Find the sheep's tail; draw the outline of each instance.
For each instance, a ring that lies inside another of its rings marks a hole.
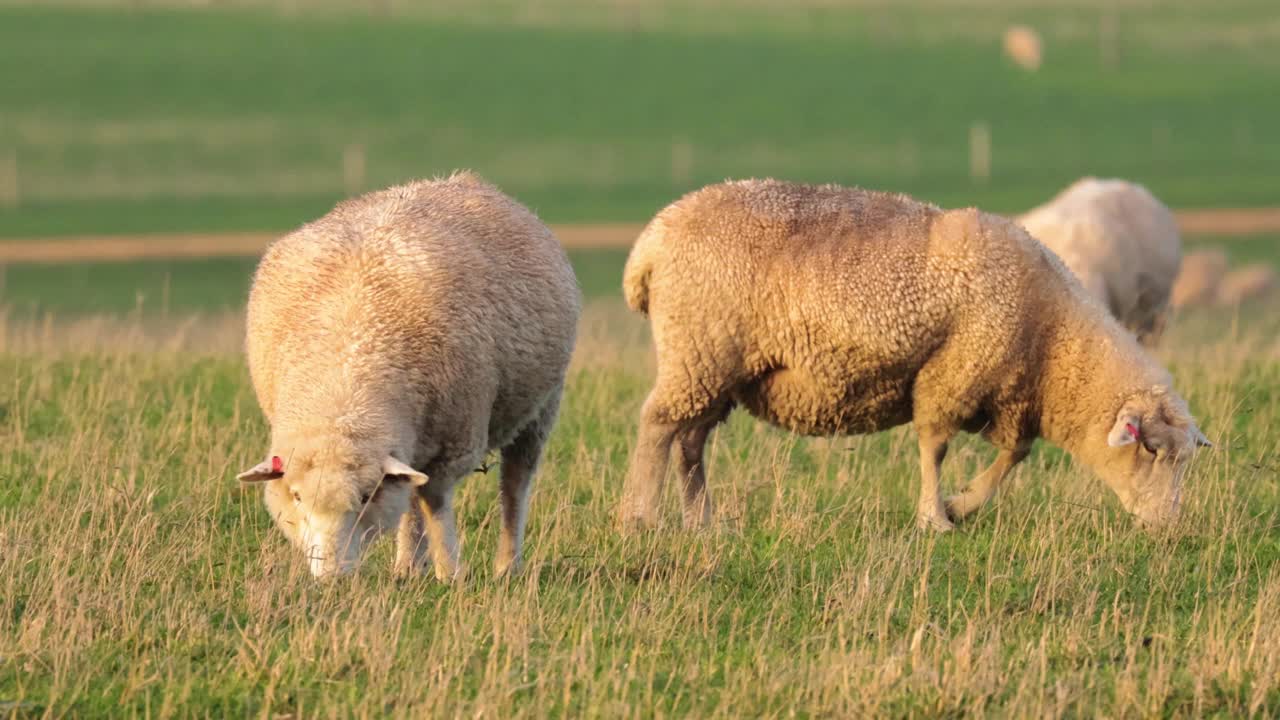
[[[623,291],[627,305],[631,310],[644,314],[648,314],[649,304],[649,288],[650,280],[661,244],[663,225],[659,216],[648,224],[637,239],[625,265],[623,276]]]

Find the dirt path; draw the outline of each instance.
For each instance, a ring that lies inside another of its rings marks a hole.
[[[277,234],[264,233],[180,233],[124,236],[89,236],[58,238],[0,240],[0,263],[38,262],[43,263],[65,263],[91,261],[123,261],[143,259],[166,259],[256,256]],[[1280,208],[1243,209],[1185,210],[1176,212],[1181,229],[1187,234],[1242,235],[1265,233],[1280,233]],[[553,226],[553,230],[567,248],[628,248],[642,227],[635,224],[582,224]]]

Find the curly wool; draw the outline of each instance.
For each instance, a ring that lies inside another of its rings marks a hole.
[[[1182,262],[1180,234],[1173,214],[1143,186],[1122,180],[1085,177],[1069,186],[1048,202],[1016,218],[1031,235],[1054,251],[1091,294],[1106,306],[1115,318],[1148,345],[1158,341],[1167,320],[1170,296]]]
[[[653,513],[651,487],[661,479],[663,444],[676,437],[686,450],[681,472],[701,475],[699,441],[684,442],[694,430],[719,421],[735,404],[783,428],[814,435],[867,433],[911,422],[933,452],[960,429],[978,433],[1019,460],[1036,437],[1045,436],[1107,475],[1125,474],[1128,460],[1107,447],[1108,433],[1125,407],[1150,420],[1153,433],[1167,422],[1184,445],[1191,438],[1192,422],[1165,371],[1092,299],[1053,253],[1009,220],[973,209],[945,211],[902,195],[761,179],[716,184],[693,192],[662,210],[639,236],[624,270],[624,293],[630,308],[649,314],[659,364],[656,382],[642,414],[641,437],[622,514],[647,522]],[[706,511],[687,508],[688,519]]]
[[[336,466],[371,466],[372,471],[323,486],[313,504],[321,509],[346,507],[382,483],[377,461],[389,454],[428,474],[432,494],[448,496],[453,483],[480,465],[489,449],[510,448],[525,434],[522,462],[531,470],[556,413],[574,340],[581,301],[574,273],[559,242],[533,213],[472,173],[459,173],[444,179],[413,182],[342,202],[327,215],[278,240],[266,251],[255,276],[248,307],[247,351],[254,388],[272,430],[271,451],[282,458],[308,457],[320,451],[339,456]]]

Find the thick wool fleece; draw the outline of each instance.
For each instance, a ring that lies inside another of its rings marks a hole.
[[[409,183],[343,202],[327,215],[280,239],[267,250],[254,279],[248,310],[247,354],[255,390],[272,430],[270,454],[284,459],[284,477],[250,476],[268,482],[268,502],[288,535],[285,523],[355,512],[377,516],[359,503],[393,496],[386,458],[402,461],[426,476],[415,497],[403,502],[398,564],[403,572],[416,570],[429,534],[438,575],[451,578],[457,567],[450,500],[454,484],[481,464],[490,449],[501,449],[505,530],[498,563],[503,568],[517,562],[529,482],[557,410],[580,311],[580,295],[571,266],[555,237],[530,211],[471,173],[459,173],[445,179]],[[313,570],[343,570],[327,558],[315,559],[334,548],[303,548],[313,555]],[[325,467],[336,480],[317,482],[314,469]],[[301,491],[303,505],[290,505],[286,493]]]
[[[921,521],[938,528],[950,528],[937,488],[937,470],[949,438],[961,430],[979,433],[1002,451],[995,464],[947,508],[956,517],[981,505],[1039,435],[1059,444],[1099,471],[1130,509],[1153,521],[1164,519],[1165,504],[1176,503],[1176,477],[1199,435],[1167,375],[1077,282],[1054,255],[1011,221],[971,209],[946,211],[901,195],[761,179],[717,184],[691,193],[661,211],[640,235],[625,266],[624,291],[629,307],[649,314],[658,361],[657,380],[642,412],[640,433],[621,512],[627,523],[653,523],[668,451],[673,442],[685,488],[685,523],[704,524],[710,517],[701,451],[708,431],[736,405],[783,428],[814,435],[869,433],[913,421],[921,439],[922,473]],[[1139,436],[1167,446],[1168,467],[1135,452],[1148,447],[1114,431],[1122,414],[1144,428]]]
[[[1159,340],[1167,319],[1170,296],[1181,265],[1181,239],[1173,213],[1142,186],[1128,181],[1087,177],[1076,181],[1047,203],[1025,213],[1017,219],[1030,234],[1054,251],[1091,294],[1107,307],[1114,317],[1147,345]]]

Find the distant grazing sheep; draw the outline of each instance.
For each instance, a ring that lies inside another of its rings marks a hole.
[[[1207,249],[1188,253],[1184,256],[1179,274],[1171,291],[1171,305],[1176,309],[1216,302],[1217,296],[1228,266],[1227,257],[1223,251],[1215,249]]]
[[[1276,272],[1269,266],[1264,264],[1250,264],[1228,273],[1223,279],[1217,294],[1217,302],[1224,305],[1236,305],[1266,295],[1277,288]]]
[[[1049,247],[1080,280],[1084,287],[1145,345],[1157,342],[1165,326],[1171,293],[1181,265],[1181,240],[1174,214],[1141,185],[1121,180],[1104,180],[1088,177],[1078,180],[1048,202],[1016,218],[1031,235]]]
[[[1033,71],[1038,70],[1042,62],[1042,42],[1039,34],[1032,28],[1021,25],[1014,25],[1007,29],[1003,38],[1003,47],[1005,55],[1022,68]]]
[[[497,571],[506,572],[519,564],[531,479],[556,415],[579,316],[580,296],[572,269],[557,239],[531,212],[473,174],[463,173],[442,180],[414,182],[343,202],[329,214],[280,239],[268,249],[257,270],[249,300],[247,342],[249,365],[258,400],[272,428],[267,460],[238,476],[244,482],[263,482],[266,506],[280,528],[306,555],[315,576],[349,572],[376,537],[398,526],[395,569],[407,575],[423,571],[428,545],[438,579],[453,579],[459,564],[452,500],[455,484],[482,464],[489,449],[501,449],[502,532],[497,554]]]
[[[709,432],[738,404],[755,416],[795,432],[823,436],[868,433],[912,422],[918,435],[922,477],[917,523],[943,531],[984,504],[1039,436],[1061,446],[1098,473],[1130,511],[1149,527],[1165,525],[1178,516],[1180,482],[1197,445],[1208,444],[1167,374],[1083,289],[1054,255],[1011,221],[973,209],[945,211],[902,195],[765,180],[748,180],[707,186],[666,207],[644,228],[627,261],[622,285],[629,307],[649,314],[658,364],[656,383],[645,402],[620,512],[624,527],[653,525],[673,443],[683,486],[685,525],[701,526],[711,519],[702,452]],[[993,464],[958,495],[943,502],[938,475],[949,441],[960,431],[979,433],[1000,450]]]

